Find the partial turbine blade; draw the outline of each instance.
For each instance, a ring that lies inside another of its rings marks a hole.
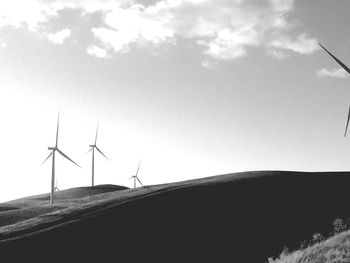
[[[58,113],[57,127],[56,136],[56,142],[55,146],[57,147],[58,143],[58,139],[59,129],[59,121],[60,113]]]
[[[51,152],[48,156],[41,164],[42,165],[51,157],[53,153]]]
[[[96,145],[98,132],[99,124],[99,122],[98,122],[96,131],[95,140],[95,144],[93,145]]]
[[[139,179],[140,178],[136,177],[137,181],[143,186],[143,185]]]
[[[71,159],[65,154],[60,150],[58,149],[56,150],[64,157],[76,165],[81,168],[80,166]]]
[[[102,154],[102,152],[96,145],[95,148],[108,160],[109,160],[103,152]]]
[[[139,170],[141,162],[141,161],[140,159],[138,166],[136,174],[136,178],[137,177]]]
[[[345,130],[344,137],[346,137],[347,132],[350,118],[350,106],[349,109],[347,121]]]
[[[92,152],[92,147],[85,153],[88,154],[91,150]]]
[[[319,43],[319,44],[323,50],[324,49],[342,68],[350,74],[350,69],[342,62],[337,58],[323,46],[323,45]]]

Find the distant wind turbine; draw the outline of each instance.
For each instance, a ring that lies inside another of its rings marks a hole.
[[[56,151],[64,157],[76,165],[81,168],[80,166],[71,159],[58,148],[58,143],[59,125],[59,114],[58,116],[57,125],[56,138],[56,142],[54,147],[48,147],[48,148],[51,152],[48,157],[44,160],[42,164],[44,164],[52,155],[52,172],[51,185],[50,200],[50,204],[53,204],[54,200],[55,182],[55,155]]]
[[[142,187],[143,185],[139,179],[138,177],[139,167],[140,169],[141,160],[138,165],[138,167],[135,175],[130,177],[131,180],[133,177],[134,181],[134,188],[136,188],[136,186],[137,180],[141,185]]]
[[[341,61],[336,57],[321,44],[319,42],[319,44],[323,50],[327,52],[343,69],[348,73],[350,74],[350,69]],[[344,134],[344,137],[346,137],[347,132],[349,124],[350,116],[350,106],[349,108],[348,115],[347,119],[346,126]]]
[[[95,137],[95,141],[93,145],[88,145],[91,147],[89,151],[88,152],[92,151],[92,186],[94,186],[94,167],[95,169],[94,165],[95,153],[95,149],[108,160],[109,160],[103,152],[98,148],[96,142],[97,144],[97,140],[99,124],[97,124],[96,134]]]

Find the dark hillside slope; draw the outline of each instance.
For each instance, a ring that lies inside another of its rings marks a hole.
[[[12,262],[17,262],[19,257],[25,255],[27,261],[44,262],[54,255],[55,260],[85,262],[203,262],[236,262],[243,263],[266,262],[268,257],[278,255],[284,247],[294,247],[317,231],[326,231],[335,217],[350,217],[350,173],[344,172],[314,173],[267,171],[232,174],[172,184],[107,193],[102,199],[92,201],[89,205],[43,216],[37,221],[9,228],[0,228],[0,257],[11,257]]]

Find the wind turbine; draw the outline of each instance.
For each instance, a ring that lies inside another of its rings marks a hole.
[[[58,148],[58,143],[59,125],[59,113],[58,115],[57,125],[56,138],[56,142],[54,147],[48,147],[48,151],[49,149],[51,152],[48,157],[44,160],[42,164],[44,164],[52,155],[52,170],[51,185],[50,200],[50,204],[53,204],[54,200],[55,182],[55,157],[56,151],[64,157],[76,165],[81,168],[80,166],[71,159]]]
[[[341,61],[336,57],[321,44],[319,42],[319,44],[323,50],[327,52],[343,69],[348,73],[350,74],[350,69]],[[344,134],[344,137],[346,137],[347,132],[349,124],[350,116],[350,106],[349,108],[348,115],[347,119],[346,126]]]
[[[95,141],[93,145],[88,145],[90,146],[90,150],[88,152],[92,151],[92,186],[94,186],[94,167],[95,153],[95,149],[108,160],[109,160],[103,152],[98,148],[96,142],[97,144],[97,140],[99,124],[97,124],[96,134],[95,137]]]
[[[138,181],[141,185],[142,187],[143,185],[139,179],[138,177],[139,167],[140,169],[141,159],[140,162],[139,162],[137,170],[135,175],[130,177],[129,179],[133,178],[134,180],[134,188],[136,188],[136,182]]]

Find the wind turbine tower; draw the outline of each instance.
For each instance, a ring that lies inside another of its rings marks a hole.
[[[95,166],[95,149],[108,160],[109,160],[105,154],[97,147],[97,138],[98,134],[99,124],[97,124],[97,127],[95,136],[95,140],[94,144],[90,145],[90,150],[88,152],[92,151],[92,186],[94,186],[94,176],[95,170],[94,172]]]
[[[350,69],[341,61],[336,57],[321,44],[319,42],[319,44],[323,50],[329,54],[345,71],[350,74]],[[347,120],[344,135],[345,138],[347,133],[350,117],[350,106],[349,108]]]
[[[49,149],[51,152],[48,157],[44,160],[42,164],[44,164],[52,155],[52,170],[51,185],[50,200],[50,204],[53,204],[54,202],[55,181],[55,163],[56,151],[64,157],[76,165],[80,168],[82,168],[58,148],[58,144],[59,126],[59,114],[58,116],[57,125],[56,138],[56,142],[54,147],[48,147],[48,151]]]

